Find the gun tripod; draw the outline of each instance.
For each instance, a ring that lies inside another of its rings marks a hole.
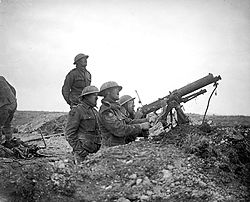
[[[178,125],[182,124],[186,124],[189,123],[189,119],[188,118],[183,111],[181,107],[180,103],[179,103],[174,100],[170,101],[167,106],[163,108],[163,110],[159,117],[158,118],[156,122],[160,122],[159,121],[163,124],[164,128],[169,128],[169,127],[173,128],[175,124]],[[168,121],[168,116],[170,117],[170,121]],[[176,117],[175,115],[176,113]]]

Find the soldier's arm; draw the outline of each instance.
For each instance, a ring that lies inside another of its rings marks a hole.
[[[69,113],[68,115],[67,126],[66,124],[65,135],[67,140],[72,147],[74,147],[74,144],[78,139],[77,135],[78,136],[77,132],[80,124],[80,120],[81,116],[79,112],[75,109],[77,108],[73,108]]]
[[[87,72],[86,78],[87,76],[86,81],[86,86],[87,86],[91,85],[92,77],[91,73],[88,71]]]
[[[11,89],[11,90],[15,97],[16,97],[16,91],[14,87],[8,82],[6,81],[9,86]]]
[[[104,111],[101,116],[102,116],[102,121],[107,130],[111,131],[112,134],[119,137],[122,137],[130,135],[134,135],[138,134],[142,131],[140,126],[137,124],[131,125],[127,124],[122,121],[118,119],[112,111],[113,110],[106,110],[108,111]]]
[[[66,76],[65,81],[64,79],[64,83],[62,87],[62,94],[66,102],[70,105],[69,95],[71,90],[71,86],[72,86],[74,80],[72,74],[70,73],[69,72]]]
[[[132,119],[130,123],[131,124],[138,124],[147,122],[149,121],[145,118],[141,119]]]

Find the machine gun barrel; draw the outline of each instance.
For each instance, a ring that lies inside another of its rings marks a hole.
[[[210,84],[215,83],[219,80],[221,80],[221,79],[220,75],[215,77],[214,78],[213,74],[209,73],[208,75],[185,86],[179,89],[175,90],[168,95],[153,102],[149,104],[142,106],[141,109],[142,113],[145,115],[149,113],[157,110],[167,105],[167,103],[171,100],[176,100],[179,102],[186,102],[192,99],[193,98],[205,93],[206,91],[207,90],[202,90],[199,92],[192,95],[187,96],[187,97],[182,99],[182,96],[184,96]]]
[[[216,82],[221,79],[220,75],[215,77],[214,78],[213,74],[209,73],[208,75],[196,81],[186,85],[186,86],[183,87],[177,90],[174,91],[177,91],[178,95],[181,97],[186,95],[199,89],[208,85]]]

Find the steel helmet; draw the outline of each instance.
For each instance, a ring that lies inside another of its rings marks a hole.
[[[91,94],[95,93],[99,93],[99,89],[97,87],[93,86],[88,86],[84,88],[80,96],[79,97],[85,96]]]
[[[123,97],[122,95],[118,101],[120,105],[123,105],[130,101],[136,99],[134,98],[129,95],[123,95]]]
[[[116,82],[112,81],[107,81],[109,82],[105,82],[104,85],[103,83],[100,89],[99,95],[102,96],[104,96],[104,92],[108,89],[116,87],[119,89],[119,92],[122,88],[122,86],[119,86]]]
[[[82,58],[88,58],[89,56],[82,53],[81,53],[77,55],[76,55],[74,59],[74,63],[72,64],[76,64],[76,62]]]

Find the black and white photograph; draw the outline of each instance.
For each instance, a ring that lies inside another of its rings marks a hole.
[[[237,202],[250,201],[250,40],[250,0],[52,0],[0,0],[0,202],[135,202]]]

